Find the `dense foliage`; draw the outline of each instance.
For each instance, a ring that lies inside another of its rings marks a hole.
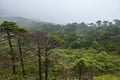
[[[30,80],[104,80],[111,80],[119,80],[120,72],[120,20],[116,19],[115,18],[114,22],[102,21],[99,20],[95,23],[93,23],[87,24],[83,22],[81,23],[71,23],[64,25],[57,24],[59,25],[49,23],[40,25],[40,23],[33,24],[31,28],[30,26],[29,31],[28,31],[20,27],[13,22],[8,22],[6,21],[0,24],[0,79],[3,80],[25,80],[23,79]]]

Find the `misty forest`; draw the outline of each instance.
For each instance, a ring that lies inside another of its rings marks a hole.
[[[90,23],[88,24],[84,22],[78,23],[79,22],[64,24],[65,25],[45,22],[33,21],[35,20],[28,19],[21,17],[0,17],[0,80],[120,80],[120,21],[119,19],[115,19],[111,22],[107,21],[103,21],[99,20],[94,23]]]

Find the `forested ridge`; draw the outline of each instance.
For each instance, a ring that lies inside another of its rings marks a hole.
[[[97,20],[96,23],[92,23],[86,24],[85,22],[77,23],[69,23],[64,25],[58,24],[49,23],[33,22],[33,23],[30,27],[28,26],[19,26],[17,22],[8,20],[5,21],[1,20],[0,25],[0,80],[120,80],[120,26],[120,20],[116,18],[113,22]],[[32,22],[28,22],[27,24],[31,24]]]

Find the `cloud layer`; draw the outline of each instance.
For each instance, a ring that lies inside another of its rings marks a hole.
[[[118,0],[0,0],[0,16],[19,16],[23,17],[30,18],[38,20],[46,21],[55,23],[64,24],[70,22],[81,22],[83,21],[88,23],[93,22],[100,19],[101,20],[112,20],[117,18],[120,19],[120,1]]]

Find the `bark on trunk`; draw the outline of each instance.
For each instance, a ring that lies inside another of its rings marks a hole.
[[[39,43],[39,39],[38,42],[38,58],[39,70],[39,75],[38,73],[39,77],[39,80],[42,80],[42,64],[41,57],[41,53]]]
[[[93,80],[94,74],[94,72],[91,72],[91,80]]]
[[[18,40],[18,44],[20,56],[21,63],[22,71],[23,77],[25,75],[25,71],[23,58],[21,46],[20,39]]]
[[[45,56],[45,80],[48,80],[48,55],[46,51]]]
[[[79,69],[79,80],[82,80],[82,64],[80,64]]]

